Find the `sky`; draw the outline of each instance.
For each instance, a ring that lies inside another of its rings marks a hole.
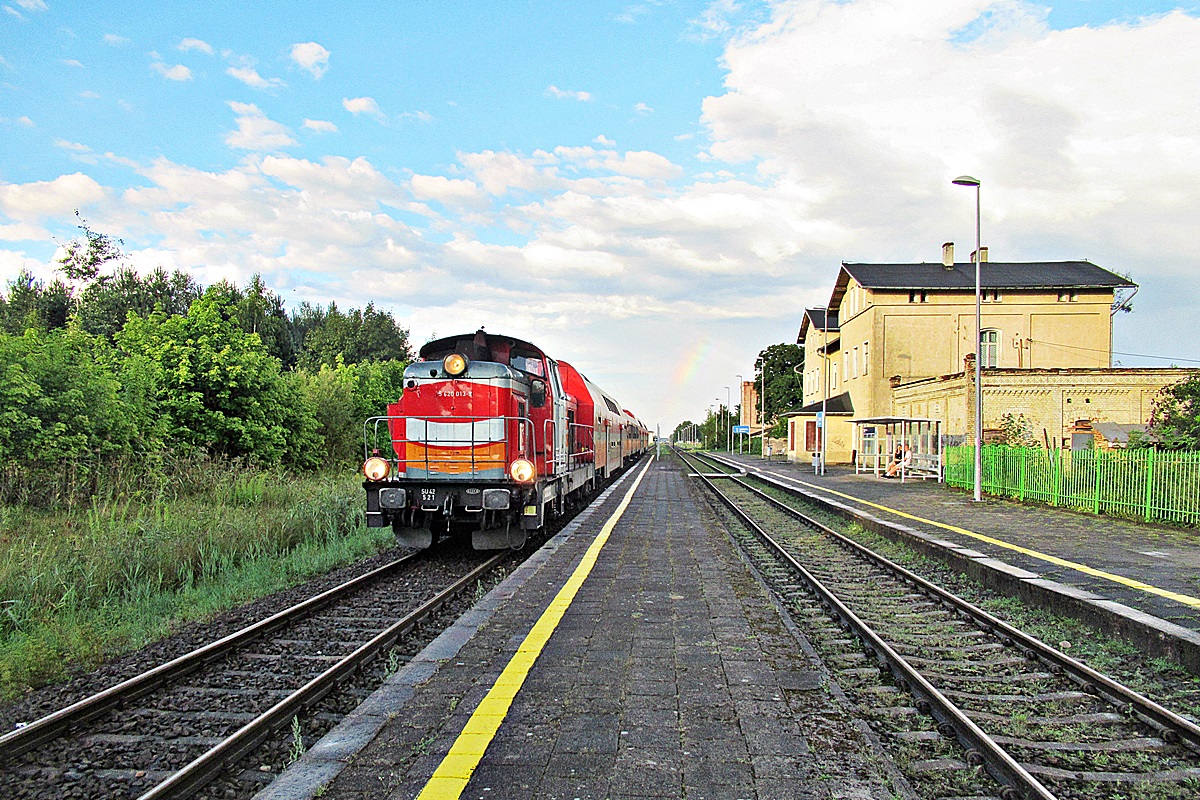
[[[259,274],[292,307],[301,302],[390,309],[415,343],[479,328],[527,339],[580,369],[653,428],[699,418],[751,376],[760,349],[796,338],[803,308],[826,303],[841,262],[939,261],[944,240],[974,248],[974,196],[950,180],[964,173],[980,178],[983,239],[993,261],[1087,259],[1140,283],[1133,312],[1116,318],[1115,359],[1124,366],[1198,366],[1196,261],[1200,188],[1200,2],[961,0],[717,0],[418,2],[155,3],[0,0],[0,283],[24,270],[51,280],[60,246],[77,234],[75,209],[93,229],[121,239],[131,267],[185,269],[204,285]]]

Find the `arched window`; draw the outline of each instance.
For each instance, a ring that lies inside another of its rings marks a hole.
[[[980,351],[981,357],[980,366],[986,368],[999,368],[1000,337],[1000,331],[996,329],[984,329],[980,331]]]

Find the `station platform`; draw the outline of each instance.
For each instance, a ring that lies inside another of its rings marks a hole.
[[[1167,623],[1158,627],[1166,634],[1200,641],[1200,531],[986,496],[976,504],[970,494],[933,480],[897,480],[855,473],[852,467],[829,466],[822,477],[808,464],[771,461],[737,453],[717,455],[735,462],[752,474],[759,473],[890,522],[900,524],[1008,564],[1034,577],[1025,580],[1050,581],[1099,599],[1096,603],[1123,606]]]
[[[701,491],[675,459],[642,461],[564,529],[259,795],[260,800],[395,798],[595,799],[672,798],[837,798],[863,800],[903,797],[903,779],[891,771],[865,724],[852,720],[839,688],[738,555]]]

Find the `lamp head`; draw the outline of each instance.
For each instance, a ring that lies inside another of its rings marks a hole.
[[[980,180],[968,175],[962,175],[952,180],[953,185],[978,187],[980,184]]]

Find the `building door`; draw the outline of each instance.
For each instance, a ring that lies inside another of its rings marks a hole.
[[[805,450],[809,452],[817,452],[821,450],[820,437],[820,433],[815,420],[805,421]]]

